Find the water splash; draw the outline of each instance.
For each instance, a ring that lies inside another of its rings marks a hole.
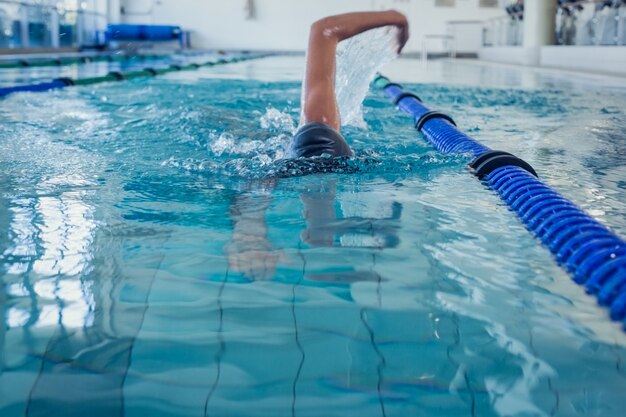
[[[295,134],[296,130],[294,121],[290,115],[277,109],[271,107],[266,109],[266,113],[260,118],[260,124],[262,129],[279,131],[292,134]]]
[[[363,118],[362,103],[369,90],[370,83],[378,71],[382,66],[396,58],[398,45],[397,41],[398,31],[396,27],[384,27],[368,31],[340,43],[337,50],[337,64],[335,84],[335,91],[341,117],[342,125],[350,125],[365,128],[366,124]]]

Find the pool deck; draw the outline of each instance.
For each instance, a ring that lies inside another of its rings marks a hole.
[[[428,83],[475,87],[508,88],[525,88],[529,89],[548,88],[577,88],[584,89],[593,88],[626,89],[626,76],[614,75],[590,72],[538,67],[492,62],[476,59],[437,59],[425,61],[420,59],[402,57],[385,66],[381,72],[397,83]],[[285,55],[279,55],[261,60],[248,62],[221,69],[213,69],[204,73],[203,77],[233,79],[254,79],[264,81],[301,81],[304,70],[304,55],[289,54]],[[175,76],[185,77],[184,73]]]

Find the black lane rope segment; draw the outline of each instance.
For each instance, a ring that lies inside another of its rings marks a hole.
[[[420,132],[425,123],[434,118],[438,118],[446,120],[452,124],[452,125],[457,126],[455,122],[452,117],[444,113],[437,111],[430,111],[421,115],[415,124],[415,128]],[[402,99],[396,99],[398,102]],[[418,97],[418,101],[422,102],[421,101]]]
[[[475,175],[482,180],[494,171],[499,168],[507,166],[516,166],[525,170],[537,178],[538,175],[533,167],[527,162],[510,153],[503,151],[490,151],[474,159],[469,165]]]

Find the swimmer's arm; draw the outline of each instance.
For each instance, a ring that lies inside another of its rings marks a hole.
[[[340,117],[335,95],[336,47],[339,42],[366,31],[374,28],[391,25],[399,28],[398,47],[398,52],[400,52],[408,39],[408,23],[405,16],[398,12],[392,10],[381,12],[365,12],[351,13],[327,17],[317,21],[311,27],[302,97],[302,112],[300,120],[300,125],[312,122],[322,122],[338,130],[340,129]]]
[[[361,33],[374,28],[386,26],[396,26],[400,31],[398,41],[398,52],[400,52],[409,38],[407,19],[403,14],[391,9],[387,11],[373,12],[360,12],[343,14],[324,18],[314,23],[313,26],[316,30],[321,30],[327,38],[336,38],[337,43]]]

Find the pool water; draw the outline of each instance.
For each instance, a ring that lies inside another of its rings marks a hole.
[[[276,57],[154,78],[41,93],[14,94],[0,101],[0,256],[2,324],[0,328],[0,415],[4,416],[484,416],[618,416],[626,405],[626,338],[620,326],[576,285],[495,194],[468,173],[466,155],[442,156],[427,145],[411,126],[410,118],[395,109],[381,91],[371,91],[364,103],[365,126],[347,126],[343,132],[357,153],[349,172],[310,173],[307,165],[285,168],[283,161],[298,118],[302,57]],[[626,86],[623,80],[442,60],[428,65],[406,59],[389,64],[384,73],[422,97],[429,106],[452,114],[461,128],[491,148],[510,151],[532,163],[542,179],[620,234],[626,237]]]

